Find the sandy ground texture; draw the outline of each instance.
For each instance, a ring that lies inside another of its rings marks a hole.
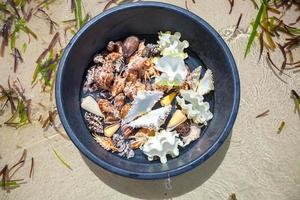
[[[37,84],[33,89],[31,85],[32,75],[36,65],[35,61],[38,56],[47,46],[52,37],[48,33],[48,25],[41,19],[35,17],[30,21],[29,25],[38,36],[37,40],[32,39],[24,56],[24,63],[20,63],[17,73],[13,73],[13,60],[7,49],[4,58],[0,58],[0,83],[5,86],[9,75],[13,81],[17,76],[25,88],[27,96],[32,99],[33,123],[17,130],[3,125],[0,129],[0,166],[15,163],[19,158],[24,148],[28,150],[26,164],[16,173],[15,178],[25,178],[26,183],[8,193],[0,189],[0,199],[53,199],[133,199],[137,198],[152,199],[212,199],[216,200],[228,199],[230,193],[236,193],[237,199],[250,200],[256,199],[289,200],[300,200],[300,118],[294,111],[294,104],[290,96],[291,89],[300,90],[300,73],[290,73],[291,78],[286,78],[288,84],[284,84],[276,78],[264,59],[257,62],[259,45],[255,44],[246,60],[243,55],[247,40],[249,26],[249,22],[255,17],[256,11],[250,1],[236,1],[232,14],[228,16],[229,4],[226,0],[213,0],[209,1],[197,0],[195,4],[188,0],[188,6],[190,10],[203,18],[215,28],[227,42],[234,56],[239,70],[241,83],[241,98],[239,114],[231,135],[215,155],[199,167],[190,172],[171,179],[168,183],[166,180],[156,181],[138,181],[117,176],[97,167],[81,155],[71,141],[65,139],[50,127],[46,133],[37,120],[40,114],[45,118],[48,111],[55,105],[54,101],[49,101],[49,93],[41,93],[41,87]],[[49,12],[55,21],[59,22],[62,28],[62,21],[73,18],[66,0],[58,0],[49,7]],[[84,2],[86,11],[94,16],[102,11],[103,5],[93,0]],[[60,163],[53,153],[53,147],[71,164],[72,171]],[[35,158],[35,173],[32,179],[28,178],[31,156]],[[234,27],[241,12],[243,16],[239,30],[233,35]],[[259,120],[254,117],[267,109],[271,110],[269,115]],[[278,125],[284,120],[287,124],[281,134],[277,134]],[[185,0],[165,1],[166,2],[185,7]],[[0,125],[10,116],[7,111],[0,119]],[[275,63],[281,59],[279,51],[273,54]],[[296,49],[296,54],[300,55],[300,50]],[[46,106],[44,108],[39,105],[40,102]],[[21,40],[25,41],[26,37],[21,36]]]

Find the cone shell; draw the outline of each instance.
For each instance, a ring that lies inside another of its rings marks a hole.
[[[118,122],[117,124],[115,124],[108,126],[104,129],[104,135],[107,137],[112,137],[114,133],[117,133],[115,132],[119,129],[120,125]]]
[[[81,103],[81,107],[85,110],[96,115],[104,118],[104,116],[99,107],[96,101],[93,97],[89,96],[88,96],[84,98],[83,98]]]
[[[175,128],[179,125],[186,121],[187,119],[186,115],[180,110],[176,110],[173,115],[168,124],[167,127],[168,130],[171,130]]]
[[[162,106],[166,106],[171,104],[175,97],[177,93],[175,92],[173,92],[164,97],[162,99],[160,102]]]

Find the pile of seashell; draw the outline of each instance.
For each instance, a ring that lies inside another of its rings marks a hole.
[[[157,44],[148,44],[134,36],[127,37],[124,41],[109,42],[106,49],[94,57],[94,66],[88,69],[83,89],[84,96],[81,102],[81,106],[85,111],[85,118],[88,128],[95,139],[105,150],[115,152],[124,157],[129,158],[134,157],[134,149],[141,149],[150,161],[159,158],[161,163],[167,163],[167,155],[174,157],[179,156],[179,148],[183,148],[200,137],[201,127],[206,126],[208,121],[212,119],[213,115],[210,110],[209,103],[204,101],[203,96],[214,90],[214,85],[212,71],[207,69],[201,79],[202,66],[200,66],[191,72],[184,61],[189,55],[184,51],[190,44],[186,41],[180,41],[181,34],[177,32],[173,34],[169,32],[159,32]]]

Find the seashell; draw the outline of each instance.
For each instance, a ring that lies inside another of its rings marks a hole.
[[[106,99],[99,99],[98,101],[98,105],[100,109],[105,115],[105,120],[106,122],[110,122],[117,121],[118,120],[120,116],[119,115],[119,111]]]
[[[121,127],[122,133],[124,136],[125,137],[127,138],[128,136],[133,134],[133,128],[129,126],[126,124]]]
[[[103,55],[99,54],[96,55],[96,57],[95,55],[93,59],[94,63],[99,64],[103,64],[105,62],[105,58],[104,60]]]
[[[107,45],[106,49],[110,52],[114,51],[115,47],[115,43],[112,41],[110,41]]]
[[[172,155],[170,156],[175,157],[179,155],[179,151],[178,147],[179,145],[183,145],[181,140],[178,137],[178,133],[177,135],[176,131],[171,132],[169,131],[163,130],[159,133],[158,133],[153,137],[149,137],[149,138],[144,144],[141,148],[141,149],[147,156],[149,161],[151,161],[156,157],[158,157],[163,164],[167,162],[167,155]]]
[[[125,117],[128,113],[131,107],[131,105],[130,104],[126,104],[121,108],[120,115],[121,119],[124,119]]]
[[[197,90],[199,83],[202,67],[203,66],[200,66],[196,68],[187,76],[187,83],[190,85],[191,89],[196,90]]]
[[[110,41],[107,46],[108,47],[106,47],[109,52],[116,52],[122,55],[123,54],[122,51],[122,42],[120,41],[115,42],[111,41]]]
[[[149,63],[145,62],[149,59],[147,58],[142,57],[138,56],[133,57],[135,58],[130,59],[129,63],[128,64],[128,70],[137,70],[139,72],[145,69],[146,67],[147,69],[147,63],[149,66]]]
[[[109,113],[113,107],[113,105],[106,99],[99,99],[98,101],[98,105],[100,109],[103,113]]]
[[[145,48],[143,49],[142,56],[147,57],[152,57],[159,56],[160,52],[159,47],[159,45],[151,44],[147,44]]]
[[[112,137],[113,134],[119,129],[120,125],[118,122],[117,124],[115,124],[108,126],[105,128],[104,129],[104,135],[107,137]]]
[[[134,157],[134,152],[131,147],[129,143],[124,136],[125,135],[115,134],[113,136],[113,143],[118,149],[119,154],[118,152],[118,154],[123,157],[129,158]]]
[[[149,136],[155,136],[155,130],[153,129],[145,128],[141,128],[141,130],[140,128],[136,134],[143,134]]]
[[[134,82],[127,82],[123,91],[126,96],[127,97],[132,100],[134,99],[137,93],[137,89]]]
[[[133,128],[148,128],[157,130],[165,121],[171,110],[172,106],[170,105],[168,106],[162,107],[158,109],[154,110],[153,110],[142,116],[133,121],[131,121],[128,125]]]
[[[108,65],[103,65],[105,66],[99,67],[97,68],[94,75],[94,80],[97,87],[97,89],[102,90],[100,89],[106,90],[110,90],[110,88],[114,78],[113,69],[112,67]]]
[[[102,119],[101,117],[88,112],[86,112],[84,116],[85,119],[87,123],[87,126],[90,131],[91,132],[95,134],[99,134],[97,135],[103,134],[103,130]]]
[[[204,95],[209,93],[210,91],[214,90],[214,84],[212,71],[209,69],[207,69],[203,77],[200,81],[197,89],[197,93],[201,94],[199,95]]]
[[[173,115],[169,122],[168,123],[167,128],[168,130],[172,130],[187,120],[187,118],[185,114],[180,110],[176,110]]]
[[[127,79],[125,80],[128,82],[134,82],[138,80],[139,76],[139,74],[137,70],[127,70],[123,73],[123,77]]]
[[[119,77],[115,78],[115,80],[111,90],[111,93],[113,97],[120,93],[124,90],[125,86],[125,78],[124,78]]]
[[[175,129],[180,136],[185,137],[189,135],[191,129],[190,127],[190,123],[188,121],[184,121],[186,122],[182,123],[175,128]]]
[[[188,145],[193,141],[194,141],[200,137],[201,131],[200,127],[193,125],[190,126],[190,131],[188,135],[186,136],[182,136],[182,140],[183,144],[180,146],[184,147]]]
[[[131,37],[128,37],[124,40],[122,48],[123,52],[125,57],[129,57],[137,50],[139,45],[139,41],[138,37],[134,36],[129,36]]]
[[[114,62],[121,59],[122,58],[122,54],[121,54],[117,52],[112,52],[110,53],[105,57],[105,61],[108,62]]]
[[[108,137],[101,136],[94,134],[92,135],[98,144],[106,150],[109,151],[111,150],[113,152],[118,151],[118,148],[115,146],[114,145],[112,139]]]
[[[162,73],[160,76],[155,79],[155,83],[160,85],[173,86],[179,86],[183,84],[186,78],[187,74],[187,70],[183,59],[179,57],[164,56],[164,57],[159,58],[156,63],[155,68],[156,69]]]
[[[119,110],[121,110],[125,103],[125,98],[126,98],[124,94],[122,93],[118,94],[116,97],[115,95],[114,102],[114,106]]]
[[[152,83],[152,88],[155,90],[161,91],[166,93],[172,89],[172,87],[170,86],[165,86],[159,85],[155,83],[153,85]]]
[[[96,115],[102,117],[104,117],[104,115],[99,108],[99,107],[96,101],[93,97],[89,96],[88,96],[84,98],[83,97],[81,104],[81,108],[83,108],[83,109]]]
[[[143,92],[139,92],[136,97],[132,103],[132,106],[128,113],[123,121],[123,123],[127,123],[133,120],[139,116],[146,113],[150,111],[157,101],[162,97],[163,93],[159,91],[141,91]]]
[[[134,136],[130,136],[129,139],[131,139],[131,140],[130,144],[132,149],[136,149],[139,148],[144,145],[144,143],[148,140],[149,136],[148,134],[152,134],[153,132],[153,136],[155,135],[155,131],[148,129],[142,129],[144,130],[139,130]]]
[[[170,105],[176,96],[177,94],[177,92],[173,92],[171,93],[166,96],[162,98],[160,102],[162,106],[165,106]]]
[[[161,51],[161,55],[166,56],[180,57],[180,58],[184,59],[188,57],[187,53],[184,52],[184,49],[188,47],[189,47],[189,45],[188,41],[184,40],[185,41],[180,41],[181,35],[178,31],[173,34],[172,35],[170,31],[164,32],[166,33],[160,32],[158,34],[159,39],[158,41],[159,47]]]
[[[183,98],[181,98],[177,96],[176,99],[178,104],[182,109],[182,111],[186,114],[188,118],[193,120],[194,123],[198,124],[200,123],[206,125],[208,121],[212,119],[213,115],[210,111],[209,109],[210,107],[208,102],[206,102],[202,101],[204,100],[203,96],[196,92],[192,90],[180,90],[180,93]],[[189,104],[188,105],[185,101],[189,102]]]

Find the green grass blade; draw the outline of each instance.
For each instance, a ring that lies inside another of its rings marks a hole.
[[[263,12],[263,11],[266,7],[265,3],[263,2],[262,2],[258,12],[254,23],[252,29],[252,31],[248,40],[245,53],[244,56],[245,58],[249,52],[254,40],[257,33],[257,29],[261,20],[261,19]]]
[[[64,160],[53,147],[52,149],[57,159],[65,166],[71,170],[72,170],[71,166],[67,163],[68,162]]]

